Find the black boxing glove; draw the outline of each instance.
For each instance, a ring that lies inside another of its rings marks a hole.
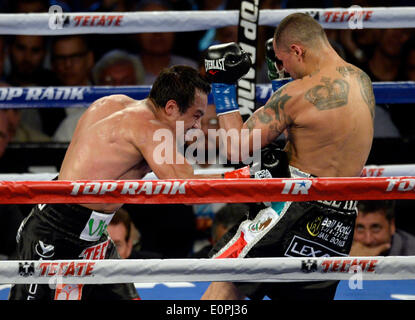
[[[288,75],[283,67],[282,62],[276,58],[273,47],[273,38],[271,38],[266,41],[265,48],[265,54],[266,52],[265,58],[268,69],[267,73],[270,80],[272,84],[272,88],[274,92],[284,85],[293,79]]]
[[[207,50],[205,61],[205,66],[207,79],[212,83],[212,92],[216,108],[216,112],[218,116],[224,114],[237,111],[239,110],[236,97],[236,82],[249,71],[252,65],[249,55],[235,42],[229,43],[210,46]]]
[[[291,177],[288,158],[286,152],[279,148],[275,143],[272,143],[261,149],[261,156],[260,160],[253,163],[250,171],[254,178],[258,179],[281,178],[289,178]],[[249,203],[248,205],[250,214],[250,218],[254,218],[258,212],[270,206],[275,212],[281,212],[284,202],[261,202],[259,203]]]
[[[230,42],[230,43],[215,45],[208,47],[205,59],[205,68],[208,81],[212,83],[217,83],[234,84],[243,76],[248,72],[252,64],[249,54],[242,50],[238,44],[234,42]]]
[[[261,156],[260,161],[254,163],[252,166],[251,173],[253,171],[256,178],[290,178],[291,174],[290,174],[288,157],[285,151],[281,150],[276,144],[272,143],[261,149]]]

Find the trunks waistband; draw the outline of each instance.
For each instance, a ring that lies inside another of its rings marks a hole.
[[[104,233],[114,214],[108,214],[97,212],[82,206],[75,204],[38,204],[36,207],[36,212],[41,216],[45,217],[51,225],[64,232],[79,239],[87,241],[95,241],[99,240],[103,233]]]
[[[347,212],[354,213],[356,212],[357,208],[358,201],[354,200],[337,201],[333,200],[316,200],[318,201],[313,201],[325,207],[326,207]],[[316,178],[317,176],[304,172],[299,169],[295,167],[290,165],[289,167],[290,173],[292,178]]]

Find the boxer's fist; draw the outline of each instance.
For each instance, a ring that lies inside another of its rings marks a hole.
[[[272,87],[274,92],[287,83],[292,80],[283,67],[282,61],[278,60],[275,55],[273,47],[273,38],[271,38],[266,41],[265,48],[265,58],[268,70],[267,74],[272,83]]]
[[[276,144],[272,143],[261,149],[261,157],[260,161],[254,164],[252,169],[255,173],[256,178],[290,178],[289,161],[286,152],[280,149]]]
[[[248,72],[252,65],[252,63],[248,53],[241,49],[238,43],[232,42],[230,43],[222,44],[210,46],[207,51],[205,59],[205,66],[207,79],[212,83],[218,83],[233,84],[235,83]]]
[[[274,50],[273,47],[273,38],[271,38],[266,41],[265,48],[265,58],[268,70],[267,73],[268,77],[271,81],[276,79],[283,78],[284,76],[284,71],[281,67],[281,71],[278,66],[282,66],[282,63],[277,63],[279,62],[275,56]]]

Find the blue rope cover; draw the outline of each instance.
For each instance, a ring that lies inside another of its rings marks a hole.
[[[94,101],[105,96],[115,94],[123,94],[137,100],[146,98],[150,90],[151,86],[125,86],[121,87],[101,86],[80,86],[76,87],[0,87],[0,108],[50,108],[87,107]],[[415,81],[409,82],[377,82],[373,83],[373,88],[377,105],[388,103],[392,104],[415,103]],[[257,86],[256,101],[260,104],[264,104],[272,94],[271,84],[261,84]],[[211,93],[209,96],[209,103],[213,103],[213,98]]]

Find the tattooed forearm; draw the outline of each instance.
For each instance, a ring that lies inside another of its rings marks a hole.
[[[325,110],[340,107],[348,104],[349,85],[348,82],[342,79],[336,79],[332,81],[329,77],[322,77],[321,79],[322,85],[317,85],[307,91],[305,95],[306,100],[307,100],[314,105],[320,110]]]
[[[265,111],[267,110],[263,110],[259,112],[257,116],[258,116],[258,120],[262,123],[267,124],[271,122],[272,121],[272,117]]]
[[[280,121],[281,119],[281,113],[279,113],[284,111],[285,105],[287,101],[292,97],[286,94],[282,95],[282,90],[278,90],[273,94],[271,98],[264,107],[264,111],[269,110],[275,111],[274,112],[276,120]]]
[[[256,115],[252,115],[246,122],[246,125],[250,132],[252,132],[252,131],[255,127],[256,119]]]

